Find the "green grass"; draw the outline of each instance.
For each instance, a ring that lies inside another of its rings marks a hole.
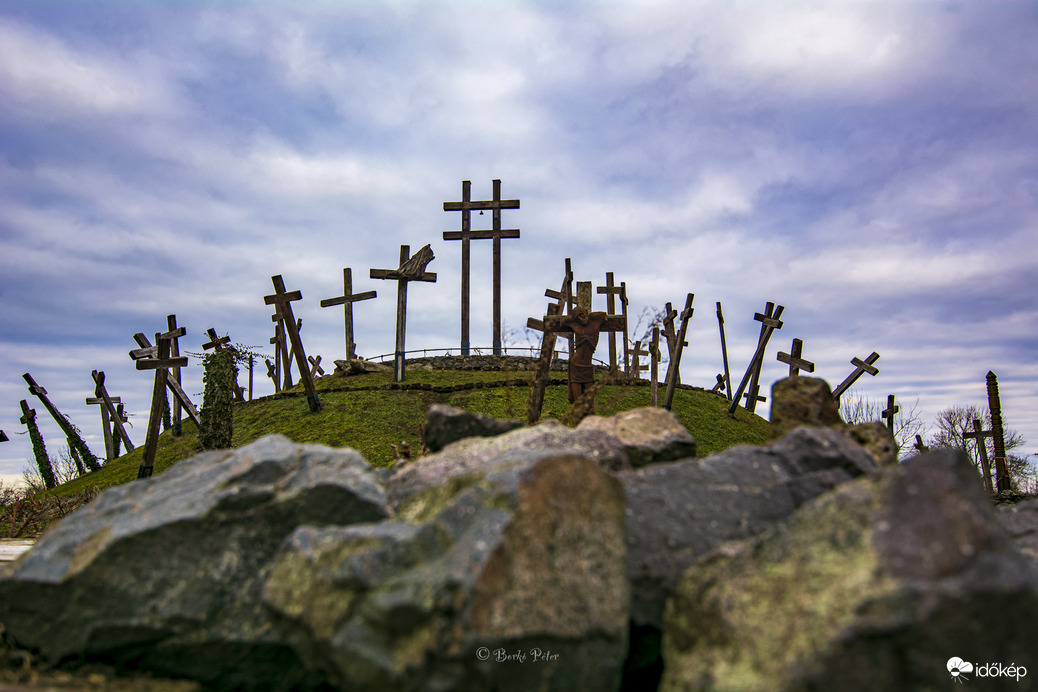
[[[391,373],[375,373],[342,378],[325,377],[316,382],[322,409],[312,414],[304,396],[275,396],[235,405],[233,445],[238,447],[275,432],[300,443],[317,443],[335,447],[353,447],[374,466],[387,466],[394,460],[390,446],[407,440],[415,454],[421,449],[419,428],[431,403],[441,403],[500,418],[525,420],[529,386],[499,386],[440,393],[429,389],[367,389],[392,385]],[[727,414],[727,401],[722,397],[705,391],[677,389],[672,410],[697,441],[699,455],[707,455],[737,444],[762,444],[768,437],[768,421],[739,408],[733,417]],[[515,371],[475,371],[423,370],[416,368],[407,371],[405,386],[445,387],[511,380],[529,381],[530,373]],[[122,484],[135,479],[142,458],[143,442],[140,447],[94,472],[63,484],[55,492],[64,495]],[[596,414],[606,416],[651,404],[648,386],[603,386],[596,398]],[[185,420],[181,436],[175,439],[168,430],[160,436],[155,462],[156,475],[195,453],[197,430],[193,422]],[[570,409],[565,386],[552,385],[546,391],[541,418],[561,419]]]

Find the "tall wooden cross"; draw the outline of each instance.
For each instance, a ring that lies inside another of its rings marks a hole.
[[[749,384],[749,388],[746,397],[746,409],[754,413],[757,402],[763,402],[767,399],[760,395],[759,379],[761,374],[764,359],[763,354],[756,362]],[[768,327],[765,320],[769,318],[777,321],[781,313],[781,309],[776,310],[773,303],[768,302],[763,316],[759,314],[755,314],[755,319],[762,321],[761,330],[759,339],[764,339],[766,330]]]
[[[798,378],[800,369],[813,374],[815,364],[802,358],[802,350],[803,344],[802,340],[794,338],[792,342],[791,353],[778,352],[777,360],[790,366],[789,379],[795,382]]]
[[[971,433],[964,430],[963,435],[964,440],[975,439],[978,449],[978,455],[981,462],[983,476],[985,487],[988,493],[993,493],[993,486],[990,469],[990,463],[988,457],[986,443],[983,439],[989,437],[994,438],[994,430],[983,431],[981,421],[977,419],[972,420],[974,432]]]
[[[688,325],[694,311],[692,305],[694,298],[694,294],[688,292],[685,306],[680,315],[681,325],[675,341],[676,347],[669,364],[667,378],[667,389],[664,404],[664,409],[671,410],[678,379],[679,367],[683,349],[687,342],[685,341]]]
[[[856,357],[852,358],[851,364],[855,366],[855,370],[833,391],[833,399],[838,402],[841,396],[860,376],[866,372],[872,376],[878,375],[879,370],[873,365],[880,358],[880,354],[874,352],[863,361]]]
[[[295,318],[292,311],[291,302],[302,299],[301,291],[287,292],[281,274],[270,277],[276,293],[264,297],[265,304],[274,305],[290,341],[296,360],[297,367],[305,389],[310,410],[315,413],[320,410],[320,404],[306,358]]]
[[[171,406],[171,434],[175,437],[180,437],[182,433],[182,405],[178,397],[174,396]],[[167,333],[186,334],[186,330],[182,330],[178,327],[175,314],[167,315]],[[178,340],[180,336],[173,336],[171,343],[171,357],[176,359],[180,356]],[[170,371],[170,377],[182,386],[182,376],[180,367],[172,367]],[[113,448],[117,456],[118,442]],[[126,451],[131,451],[133,446],[128,446]]]
[[[533,425],[539,420],[543,405],[544,394],[550,374],[550,367],[553,359],[557,333],[545,330],[542,319],[529,318],[527,325],[529,329],[535,329],[542,332],[542,340],[537,370],[530,396],[528,405],[527,420],[528,425]],[[569,307],[572,291],[573,275],[571,258],[565,258],[565,273],[560,291],[556,292],[549,289],[545,291],[545,296],[558,299],[556,303],[549,304],[547,314],[551,316],[562,314],[565,308]]]
[[[370,269],[369,277],[373,279],[398,280],[397,305],[396,336],[394,366],[394,382],[403,382],[405,375],[405,343],[407,286],[410,281],[435,282],[437,274],[425,271],[426,266],[435,258],[428,244],[411,256],[408,245],[400,245],[400,266],[396,269]]]
[[[136,370],[155,370],[151,408],[149,416],[146,440],[141,463],[138,472],[138,479],[152,477],[163,409],[166,399],[165,390],[169,381],[169,367],[185,367],[188,361],[186,357],[171,358],[170,345],[173,338],[173,332],[155,333],[156,353],[155,358],[140,358],[135,361]]]
[[[108,396],[105,385],[105,375],[103,371],[93,370],[91,375],[95,385],[95,397],[85,399],[88,405],[100,405],[101,414],[106,453],[106,459],[110,461],[118,456],[118,447],[113,436],[113,424],[115,431],[115,435],[123,441],[127,452],[133,451],[134,447],[123,425],[123,421],[116,405],[121,404],[120,398]]]
[[[494,355],[501,355],[501,238],[520,238],[520,229],[501,230],[501,209],[520,209],[520,199],[501,200],[501,181],[496,178],[493,182],[493,200],[471,201],[470,196],[471,181],[463,181],[462,202],[444,202],[443,211],[462,211],[462,231],[443,231],[443,240],[462,240],[461,291],[461,355],[470,355],[469,326],[470,302],[470,239],[493,239],[493,345]],[[475,210],[491,209],[493,213],[492,229],[471,231],[471,211]]]
[[[352,277],[351,268],[343,268],[343,279],[344,291],[342,296],[320,300],[320,307],[331,307],[342,304],[344,308],[346,355],[348,361],[356,358],[356,345],[354,341],[353,303],[377,297],[377,291],[368,291],[356,294],[352,293]]]
[[[203,344],[203,351],[212,349],[216,352],[221,351],[226,345],[230,343],[230,336],[219,337],[216,332],[215,328],[210,328],[205,332],[211,341]],[[235,397],[239,402],[244,402],[244,394],[236,379],[233,383]]]
[[[182,387],[180,382],[173,378],[171,372],[167,372],[167,380],[166,384],[175,399],[179,401],[183,409],[196,424],[200,426],[200,419],[196,408]],[[157,347],[152,345],[143,333],[136,333],[133,338],[142,347],[129,352],[130,357],[135,361],[152,359],[157,357]],[[166,333],[175,335],[170,337],[171,359],[172,357],[172,344],[175,339],[184,335],[185,329],[181,327]]]
[[[726,388],[726,396],[729,401],[732,397],[731,382],[726,344],[724,325],[724,319],[722,311],[722,306],[720,300],[716,304],[716,310],[719,326],[724,369],[724,381]]]
[[[23,378],[28,385],[29,391],[39,399],[66,436],[70,449],[70,454],[80,456],[88,468],[92,471],[100,469],[100,465],[93,454],[82,441],[79,435],[70,422],[56,407],[49,399],[46,391],[42,386],[38,385],[29,373],[24,373]]]
[[[615,302],[614,298],[621,294],[621,287],[614,284],[614,272],[606,272],[606,284],[596,288],[597,294],[607,296],[607,314],[615,314]],[[609,366],[611,370],[616,370],[617,365],[616,333],[610,331],[608,335],[609,353]],[[625,374],[627,372],[625,356]],[[626,334],[624,340],[626,345]],[[627,317],[624,313],[622,316]]]
[[[996,490],[1002,492],[1011,489],[1011,481],[1008,470],[1003,427],[997,377],[993,371],[989,371],[986,376],[986,382],[989,405],[992,423],[994,460],[998,476]]]
[[[900,409],[895,403],[895,395],[888,395],[887,408],[880,414],[886,421],[888,430],[892,435],[894,432],[894,421],[895,415]]]
[[[728,411],[733,415],[753,375],[758,374],[768,342],[773,332],[781,328],[783,324],[780,319],[785,306],[779,305],[775,308],[774,303],[768,302],[766,306],[765,314],[755,313],[754,319],[762,322],[762,329],[757,348],[737,389],[734,393]],[[752,388],[747,397],[747,409],[753,412],[757,401],[759,398]]]

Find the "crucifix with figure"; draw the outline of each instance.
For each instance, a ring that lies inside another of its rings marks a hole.
[[[399,257],[400,264],[397,269],[370,269],[369,277],[373,279],[394,280],[398,281],[396,335],[394,365],[394,382],[404,382],[405,370],[405,343],[407,288],[408,283],[412,281],[435,282],[437,277],[436,273],[426,272],[426,267],[435,257],[429,245],[424,246],[412,256],[407,245],[401,245]]]
[[[443,211],[462,211],[462,231],[443,231],[443,240],[462,240],[461,275],[461,355],[470,355],[469,327],[470,305],[470,239],[493,239],[493,355],[501,355],[501,238],[520,238],[520,229],[501,230],[501,209],[520,209],[520,199],[501,200],[501,180],[495,179],[493,183],[493,200],[471,201],[471,181],[463,181],[462,200],[458,202],[443,202]],[[479,210],[481,215],[487,209],[492,210],[492,230],[471,230],[471,210]]]

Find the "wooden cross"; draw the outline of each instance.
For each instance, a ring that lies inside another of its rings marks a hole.
[[[528,328],[537,330],[542,332],[542,340],[537,370],[530,396],[527,417],[527,425],[533,425],[539,420],[542,409],[545,390],[550,374],[550,368],[553,357],[556,341],[556,333],[545,330],[543,321],[535,318],[529,318],[527,324]],[[553,316],[561,314],[564,308],[568,308],[571,296],[573,277],[571,258],[566,258],[564,277],[560,292],[555,292],[550,289],[545,291],[545,296],[557,298],[557,303],[548,305],[547,314]]]
[[[694,298],[694,294],[688,292],[684,309],[681,313],[681,326],[675,342],[676,347],[669,364],[667,378],[667,389],[664,404],[665,410],[671,410],[677,382],[679,377],[678,372],[683,346],[688,345],[685,340],[688,324],[694,311],[692,305]]]
[[[727,383],[727,379],[724,375],[719,373],[716,377],[716,383],[711,392],[721,393],[721,390],[725,387]]]
[[[172,367],[185,367],[188,361],[186,357],[171,358],[170,345],[174,337],[172,332],[155,334],[156,354],[155,358],[140,358],[135,361],[136,370],[155,370],[151,410],[150,409],[145,445],[141,462],[138,472],[138,479],[152,477],[163,408],[166,400],[165,391],[170,379],[168,370]]]
[[[272,380],[274,384],[276,393],[281,392],[280,380],[274,364],[269,359],[265,359],[265,363],[267,367],[267,374]]]
[[[650,400],[651,406],[658,407],[658,370],[662,355],[660,349],[660,329],[658,326],[653,328],[653,333],[650,350]]]
[[[23,378],[29,386],[28,390],[40,400],[68,439],[71,453],[77,452],[74,440],[81,439],[70,422],[56,407],[49,399],[46,391],[42,386],[38,385],[29,373],[24,373]],[[92,472],[101,468],[96,458],[84,444],[85,457],[84,461]]]
[[[980,419],[973,419],[973,426],[974,432],[970,433],[963,430],[963,436],[964,440],[975,439],[978,449],[978,453],[981,463],[983,476],[985,487],[988,493],[993,493],[993,485],[990,470],[990,463],[988,457],[986,444],[983,438],[994,437],[994,430],[983,431]]]
[[[629,348],[630,341],[627,328],[629,324],[628,315],[629,300],[627,295],[626,282],[621,282],[619,296],[621,303],[621,314],[624,319],[625,328],[623,336],[624,350],[624,359],[625,373],[630,374],[631,354]],[[634,371],[634,377],[639,378],[639,371]]]
[[[289,353],[285,341],[285,331],[279,314],[276,309],[270,320],[275,323],[275,334],[269,341],[275,348],[274,358],[275,388],[277,392],[292,388],[291,371]],[[297,323],[297,331],[301,326],[301,319]]]
[[[929,447],[924,444],[921,435],[917,434],[916,437],[916,443],[914,444],[914,448],[921,453],[929,451]]]
[[[759,395],[759,380],[764,360],[763,355],[757,360],[750,380],[748,394],[746,398],[746,408],[751,412],[755,412],[756,403],[766,401],[765,397]],[[762,322],[761,331],[759,339],[763,339],[767,328],[766,319],[777,320],[779,315],[774,312],[775,307],[773,303],[767,302],[764,316],[759,313],[755,314],[755,319]]]
[[[315,413],[320,410],[320,404],[307,362],[300,337],[297,324],[292,311],[291,302],[302,299],[301,291],[287,292],[281,274],[270,277],[276,293],[264,297],[265,304],[274,306],[288,335],[307,397],[310,410]]]
[[[178,398],[174,396],[172,401],[171,422],[172,436],[177,437],[181,436],[182,432],[182,406]],[[178,327],[175,314],[167,315],[167,332],[172,332],[179,335],[182,331]],[[171,342],[171,357],[175,358],[180,357],[179,346],[178,340],[180,336],[174,336]],[[180,367],[175,367],[170,370],[171,377],[179,384],[182,384],[182,376]],[[113,448],[118,457],[118,449],[119,445],[117,440]],[[132,446],[127,446],[127,451],[132,451]],[[186,330],[182,333],[186,334]]]
[[[308,356],[307,359],[311,366],[310,374],[312,378],[318,375],[323,375],[326,373],[320,365],[322,358],[319,354],[316,358],[312,356]]]
[[[106,459],[110,461],[118,456],[118,446],[113,438],[112,429],[113,423],[117,435],[125,445],[127,452],[133,451],[134,447],[123,425],[123,420],[116,405],[121,403],[120,397],[109,397],[105,387],[105,375],[103,371],[93,370],[91,376],[95,383],[95,397],[85,399],[88,405],[98,404],[100,406],[106,452]]]
[[[767,344],[774,330],[781,329],[782,325],[780,318],[785,307],[780,305],[775,307],[774,303],[768,302],[766,306],[765,314],[756,313],[754,319],[762,322],[762,329],[757,348],[737,389],[733,396],[728,411],[733,414],[743,396],[747,386],[753,376],[758,373]],[[747,409],[753,412],[757,401],[764,399],[758,396],[757,389],[751,389],[747,397]]]
[[[880,414],[886,421],[888,429],[892,435],[894,432],[894,420],[895,414],[899,411],[899,407],[895,403],[895,395],[888,395],[887,408]]]
[[[183,409],[196,424],[200,426],[200,419],[196,408],[182,387],[180,382],[171,376],[172,372],[167,372],[167,380],[166,384],[175,399],[179,401]],[[133,338],[142,347],[130,352],[130,356],[133,360],[137,361],[154,359],[157,355],[157,347],[152,345],[143,333],[136,333]],[[171,337],[170,346],[171,350],[170,355],[172,359],[172,346],[173,340],[183,335],[184,329],[178,328],[168,333],[176,335]]]
[[[471,181],[463,181],[462,202],[444,202],[443,207],[444,211],[462,211],[462,231],[443,231],[443,240],[462,240],[461,303],[461,345],[462,355],[469,355],[470,347],[469,337],[470,239],[493,239],[493,343],[494,355],[501,355],[501,238],[520,238],[520,229],[501,230],[501,209],[520,209],[520,199],[501,200],[501,181],[496,178],[493,182],[493,200],[485,201],[470,201]],[[491,230],[471,231],[470,211],[474,209],[482,210],[489,209],[493,210],[493,226]]]
[[[791,353],[779,352],[777,356],[778,361],[788,364],[790,368],[789,373],[789,379],[795,382],[798,378],[799,372],[802,369],[810,373],[814,373],[814,363],[801,358],[803,342],[799,339],[794,338],[792,344]]]
[[[348,361],[356,358],[354,335],[353,312],[352,308],[354,302],[372,299],[377,297],[377,291],[368,291],[356,294],[352,294],[352,277],[351,268],[343,268],[343,279],[344,291],[342,296],[320,300],[320,307],[331,307],[343,304],[344,310],[346,357]]]
[[[120,403],[116,405],[116,415],[113,419],[113,421],[117,421],[121,424],[128,424],[128,419],[124,409],[124,404]],[[116,436],[114,440],[114,453],[116,457],[120,456],[120,445],[122,441],[122,437]]]
[[[403,382],[405,375],[405,342],[407,285],[411,281],[435,282],[437,277],[435,273],[425,271],[425,267],[435,258],[428,244],[411,257],[408,245],[400,245],[400,267],[394,270],[380,269],[370,269],[369,278],[389,280],[394,279],[398,281],[395,355],[394,362],[394,382]]]
[[[203,344],[203,351],[212,349],[217,352],[223,350],[224,346],[230,343],[230,336],[218,337],[216,330],[214,328],[210,328],[205,332],[211,341]],[[236,379],[233,383],[234,390],[234,394],[238,401],[244,401],[244,394]]]
[[[1003,427],[997,377],[993,371],[988,371],[986,378],[987,391],[992,424],[994,454],[997,476],[996,491],[1001,492],[1011,489],[1006,454]]]
[[[607,295],[607,314],[611,315],[615,313],[615,297],[620,294],[621,288],[614,284],[614,272],[606,272],[606,285],[597,287],[597,294],[603,295]],[[609,353],[609,363],[610,369],[615,370],[617,365],[616,333],[611,331],[608,335]],[[624,340],[626,343],[626,334]],[[626,362],[625,364],[625,373],[626,371]]]
[[[640,373],[649,369],[649,365],[641,365],[641,357],[650,355],[649,349],[642,349],[642,340],[635,341],[634,347],[630,352],[631,360],[628,371],[630,376],[636,379],[640,379]]]
[[[878,375],[879,370],[873,364],[880,358],[880,354],[873,352],[869,357],[862,361],[856,357],[852,359],[851,364],[855,366],[855,370],[833,391],[833,399],[838,402],[841,396],[862,374],[866,372],[872,376]]]
[[[722,312],[722,306],[719,300],[716,304],[716,310],[719,326],[722,352],[724,369],[724,380],[726,388],[726,399],[732,400],[731,382],[727,352],[724,325],[724,318]]]

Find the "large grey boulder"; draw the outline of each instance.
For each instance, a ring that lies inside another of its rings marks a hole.
[[[281,436],[270,436],[234,451],[208,452],[185,461],[158,477],[110,489],[53,528],[0,579],[0,622],[19,645],[39,651],[50,663],[70,659],[98,660],[119,666],[198,680],[216,689],[307,689],[321,681],[282,640],[260,598],[270,562],[283,540],[301,525],[344,525],[387,518],[385,494],[368,464],[355,451],[294,444]]]
[[[301,528],[288,540],[265,587],[264,600],[293,630],[296,646],[342,690],[618,690],[627,643],[629,588],[625,575],[623,490],[618,480],[586,457],[541,449],[484,457],[480,465],[456,467],[439,482],[396,497],[396,520],[351,527]]]
[[[988,664],[1031,666],[1038,637],[1038,579],[1029,561],[1019,552],[997,518],[973,468],[958,451],[940,450],[918,456],[879,474],[848,483],[802,507],[785,522],[733,556],[721,555],[690,568],[667,606],[663,644],[665,665],[661,690],[942,690],[954,683],[948,669],[950,658],[962,658],[977,671]],[[993,689],[1031,689],[1033,669],[1020,681],[1014,678],[978,681]]]

